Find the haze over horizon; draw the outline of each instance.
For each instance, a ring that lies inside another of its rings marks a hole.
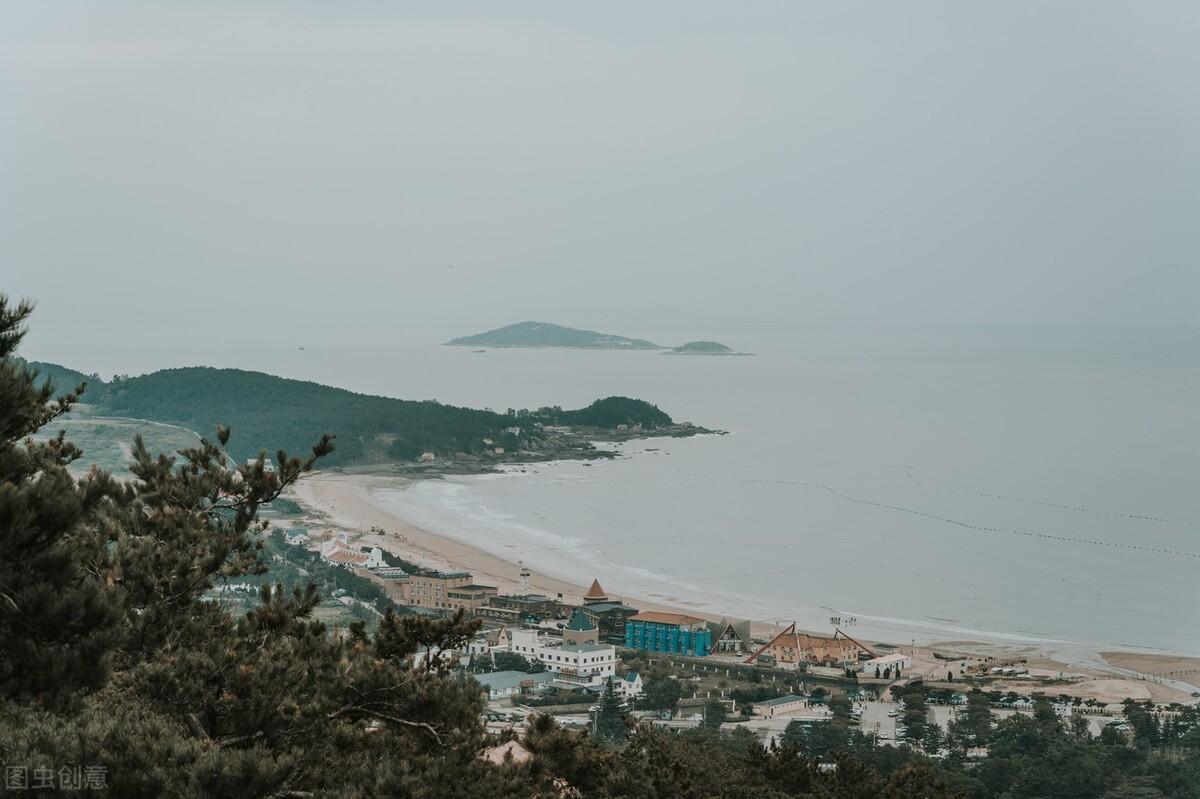
[[[654,340],[717,338],[728,328],[798,324],[1193,325],[1200,323],[1197,208],[1200,173],[1200,107],[1193,100],[1200,8],[1187,3],[1076,3],[988,6],[930,2],[902,9],[864,4],[762,3],[740,8],[707,3],[494,6],[325,4],[24,4],[8,8],[0,35],[0,99],[10,115],[0,134],[0,242],[4,291],[40,304],[25,352],[86,369],[123,346],[158,349],[145,363],[181,363],[199,346],[180,320],[204,320],[232,352],[241,333],[285,345],[303,314],[322,312],[310,335],[436,341],[531,318]]]

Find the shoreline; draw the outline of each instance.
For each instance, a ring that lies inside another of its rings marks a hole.
[[[496,586],[501,593],[514,593],[520,589],[520,564],[495,555],[473,545],[424,529],[370,502],[365,495],[371,488],[384,487],[393,488],[412,483],[412,479],[377,475],[352,475],[318,472],[302,478],[293,489],[293,496],[307,511],[325,519],[330,526],[363,532],[358,540],[361,545],[376,546],[423,567],[446,571],[467,570],[482,582]],[[535,571],[529,580],[530,591],[554,597],[560,594],[569,603],[580,604],[588,586]],[[681,600],[671,603],[656,602],[638,597],[628,597],[631,601],[636,600],[640,609],[686,613],[708,619],[714,615]],[[382,529],[385,533],[370,532],[372,527]]]
[[[371,501],[368,492],[381,488],[404,488],[416,482],[413,478],[376,474],[316,472],[302,478],[293,489],[293,495],[314,523],[359,533],[359,545],[376,546],[429,569],[470,571],[479,582],[497,586],[501,594],[520,591],[520,559],[503,557],[471,544],[421,527]],[[1122,650],[1110,646],[1057,642],[963,638],[947,631],[944,635],[928,634],[929,642],[916,645],[918,658],[923,653],[932,661],[932,649],[950,650],[971,656],[1018,660],[1109,682],[1140,683],[1147,687],[1143,693],[1179,701],[1197,701],[1189,695],[1200,681],[1200,657],[1156,651]],[[665,601],[630,592],[619,597],[644,610],[684,613],[713,621],[746,617],[731,613],[717,613],[676,596]],[[553,597],[561,594],[564,601],[578,605],[588,587],[575,581],[535,571],[529,579],[529,591]],[[753,636],[769,639],[780,627],[777,623],[751,618]],[[909,640],[895,641],[864,636],[866,642],[908,648]],[[1165,676],[1166,672],[1189,672],[1174,678]],[[828,631],[808,630],[814,635],[829,635]]]

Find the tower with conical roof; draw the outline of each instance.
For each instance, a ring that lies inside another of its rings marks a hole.
[[[597,579],[594,579],[590,587],[583,597],[583,601],[584,605],[598,604],[608,602],[609,598],[599,583]]]
[[[590,618],[582,610],[577,608],[573,613],[569,622],[563,630],[563,642],[569,644],[598,644],[598,630]]]

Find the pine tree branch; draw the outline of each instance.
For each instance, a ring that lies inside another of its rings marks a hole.
[[[260,730],[248,734],[220,740],[217,745],[221,748],[226,748],[239,745],[244,743],[262,738],[266,734]]]
[[[424,722],[418,722],[401,718],[365,707],[353,705],[348,705],[326,716],[326,720],[333,720],[344,715],[360,713],[380,720],[403,726],[422,730],[432,736],[439,746],[443,744],[441,736],[433,726]]]

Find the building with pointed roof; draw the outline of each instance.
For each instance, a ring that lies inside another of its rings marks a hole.
[[[638,672],[634,671],[629,671],[623,677],[615,678],[613,682],[615,694],[625,699],[631,699],[640,696],[643,692],[644,681]]]
[[[625,644],[625,624],[627,619],[637,613],[637,609],[624,604],[616,597],[609,596],[599,583],[598,579],[594,579],[588,591],[584,594],[582,607],[578,608],[588,617],[596,628],[598,640],[619,646]]]
[[[590,643],[594,644],[599,642],[599,633],[597,625],[582,610],[577,608],[572,615],[570,621],[563,630],[563,643],[581,644]]]
[[[708,626],[713,634],[713,652],[717,653],[738,655],[745,654],[749,651],[751,642],[751,624],[749,620],[733,621],[724,618],[719,622],[710,622]]]
[[[585,605],[589,604],[604,603],[609,602],[609,597],[598,582],[598,579],[594,579],[588,591],[584,594],[583,601]]]
[[[602,602],[582,606],[579,610],[589,618],[598,630],[598,636],[600,640],[622,646],[625,642],[625,628],[626,620],[638,613],[637,609],[618,602]]]

